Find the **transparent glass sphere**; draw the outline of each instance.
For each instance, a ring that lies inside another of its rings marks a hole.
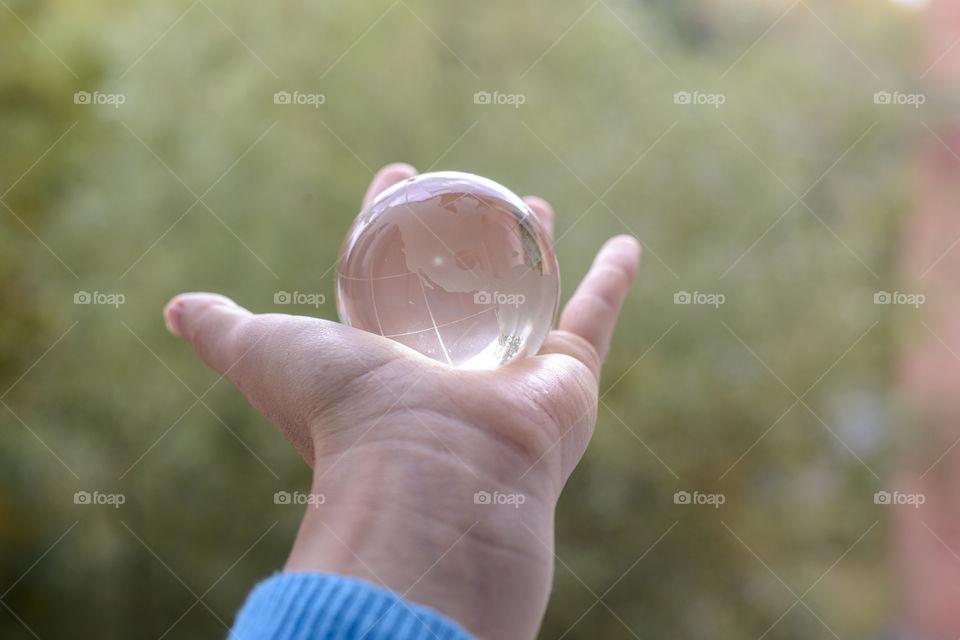
[[[558,264],[547,233],[523,200],[501,185],[479,176],[454,171],[419,174],[384,191],[359,214],[342,245],[337,268],[336,302],[340,320],[345,324],[391,338],[433,359],[459,368],[492,369],[518,358],[537,354],[553,324],[557,313],[560,286]]]

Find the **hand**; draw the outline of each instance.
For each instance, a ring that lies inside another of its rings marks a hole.
[[[640,253],[636,239],[621,235],[605,243],[538,355],[519,360],[493,371],[465,371],[441,364],[386,338],[326,320],[278,314],[255,315],[218,294],[190,293],[177,296],[164,309],[169,330],[191,342],[199,358],[234,384],[258,411],[274,424],[314,470],[313,491],[326,496],[321,508],[308,508],[285,569],[289,571],[314,570],[355,576],[384,586],[450,616],[479,638],[534,638],[547,604],[553,568],[553,511],[563,485],[583,454],[595,425],[600,371],[622,302],[635,277]],[[407,165],[388,165],[374,178],[365,200],[416,172]],[[542,224],[552,232],[552,210],[544,200],[527,198]],[[515,496],[506,504],[477,504],[475,492]]]

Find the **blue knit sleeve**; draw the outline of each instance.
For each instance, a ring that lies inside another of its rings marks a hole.
[[[277,573],[256,586],[239,612],[229,637],[232,640],[474,640],[457,623],[427,607],[407,601],[394,592],[357,579],[323,573]]]

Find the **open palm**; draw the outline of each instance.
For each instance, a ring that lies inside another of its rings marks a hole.
[[[259,412],[272,422],[315,470],[314,490],[328,498],[322,508],[307,516],[287,568],[339,571],[380,583],[449,614],[483,637],[526,637],[534,634],[546,603],[552,571],[552,512],[564,483],[583,454],[596,419],[599,374],[620,307],[636,273],[640,250],[635,239],[621,235],[606,242],[539,353],[492,371],[458,370],[430,359],[390,339],[326,320],[278,314],[254,315],[223,296],[206,293],[179,294],[164,310],[170,330],[190,341],[200,359],[233,383]],[[404,512],[411,536],[428,534],[469,549],[473,540],[487,546],[485,567],[470,566],[440,544],[396,569],[387,552],[370,542],[380,534],[366,532],[360,550],[350,540],[357,512],[371,506],[381,513],[387,503]],[[465,588],[477,591],[499,617],[482,619],[450,602],[450,589],[432,575],[445,572],[436,558],[442,552],[451,572],[469,571],[477,581]],[[408,165],[389,165],[374,178],[365,200],[415,173]],[[549,232],[553,215],[548,204],[537,198],[526,199]],[[477,492],[515,496],[511,504],[487,504],[474,498]],[[485,574],[506,574],[510,579],[491,593],[482,587]],[[423,526],[409,521],[411,516],[427,521]]]

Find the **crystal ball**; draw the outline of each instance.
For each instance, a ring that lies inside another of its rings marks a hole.
[[[557,260],[546,231],[523,200],[502,185],[480,176],[457,172],[437,172],[418,175],[388,188],[360,212],[342,244],[337,266],[336,305],[342,323],[390,338],[436,360],[458,368],[494,369],[516,359],[536,354],[553,326],[559,302],[560,284]]]

